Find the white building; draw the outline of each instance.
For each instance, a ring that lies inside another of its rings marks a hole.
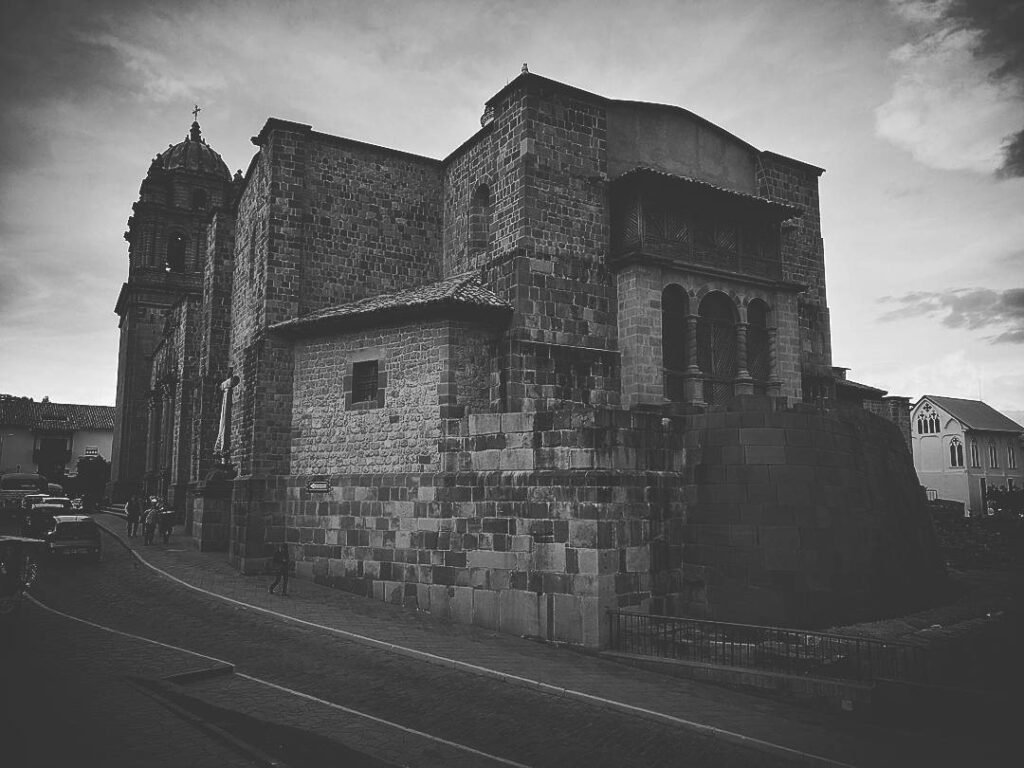
[[[39,473],[51,478],[57,478],[74,469],[79,458],[96,455],[109,461],[112,447],[114,407],[104,406],[55,403],[45,399],[39,403],[30,399],[0,395],[0,473],[17,472]]]
[[[1024,487],[1024,470],[1022,466],[1020,437],[1024,432],[1023,427],[981,401],[926,395],[913,406],[911,414],[912,447],[915,466],[920,482],[928,490],[929,497],[963,502],[967,513],[983,514],[987,499],[987,488],[1002,487],[1008,490]]]

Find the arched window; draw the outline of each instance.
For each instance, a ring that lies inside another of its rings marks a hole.
[[[192,194],[192,205],[195,210],[206,210],[208,203],[208,196],[206,191],[202,189],[195,189]]]
[[[963,467],[964,463],[963,446],[959,439],[954,437],[951,441],[949,446],[950,462],[950,467]]]
[[[688,299],[684,290],[678,285],[673,284],[664,289],[662,296],[662,339],[665,397],[671,400],[680,402],[684,400],[684,373],[687,365],[686,354],[686,317],[688,309]]]
[[[980,467],[980,458],[979,453],[978,444],[976,440],[972,440],[970,447],[971,463],[972,467]]]
[[[768,382],[771,375],[770,367],[768,317],[768,307],[762,300],[752,300],[748,306],[747,311],[748,328],[747,333],[747,368],[754,383],[754,393],[759,394],[766,394]]]
[[[490,193],[487,185],[480,185],[474,193],[469,205],[468,217],[467,249],[470,254],[478,253],[487,249],[489,244],[492,215]]]
[[[932,415],[931,420],[931,433],[939,433],[941,428],[939,419],[937,415]]]
[[[172,232],[169,236],[168,240],[166,261],[165,266],[166,270],[172,272],[184,272],[186,268],[185,260],[186,254],[186,238],[184,234],[179,232]]]
[[[917,422],[917,434],[924,434],[924,420],[922,417],[918,417]]]
[[[998,460],[998,454],[996,444],[993,442],[989,442],[989,466],[992,468],[998,468],[999,465]]]
[[[732,398],[734,390],[734,381],[736,374],[736,341],[734,304],[726,295],[718,292],[711,292],[701,301],[698,314],[698,364],[704,376],[704,400],[710,404],[721,404]]]

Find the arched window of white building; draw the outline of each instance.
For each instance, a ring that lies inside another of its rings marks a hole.
[[[951,441],[949,446],[950,462],[950,467],[963,467],[964,461],[963,446],[959,439],[954,437]]]

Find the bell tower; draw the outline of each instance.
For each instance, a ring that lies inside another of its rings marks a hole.
[[[118,501],[133,493],[141,493],[146,466],[146,445],[153,398],[160,395],[150,391],[150,375],[154,351],[162,338],[170,310],[183,296],[201,296],[207,229],[213,210],[230,202],[231,177],[225,162],[202,138],[197,105],[188,136],[154,157],[143,180],[124,236],[128,244],[128,279],[123,285],[115,307],[120,327],[115,421],[111,465],[110,499]]]

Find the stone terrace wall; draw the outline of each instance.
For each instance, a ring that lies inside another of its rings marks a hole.
[[[942,571],[931,521],[908,451],[896,426],[867,412],[842,409],[833,413],[748,411],[691,416],[684,441],[689,453],[685,560],[686,600],[672,611],[722,620],[813,627],[846,623],[896,612],[925,598]]]
[[[322,583],[502,631],[598,646],[606,629],[604,609],[631,606],[644,610],[679,588],[683,513],[680,479],[684,456],[671,426],[663,427],[660,417],[609,411],[578,410],[544,414],[485,414],[465,418],[461,436],[445,438],[445,465],[465,470],[415,474],[331,475],[329,494],[312,494],[305,488],[311,477],[290,477],[286,514],[276,517],[269,536],[282,535],[297,546],[298,573]],[[652,570],[650,541],[659,541],[659,569]]]

